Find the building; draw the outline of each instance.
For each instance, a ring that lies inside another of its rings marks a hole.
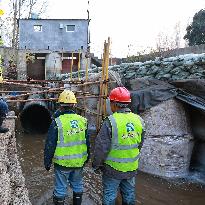
[[[55,79],[56,75],[58,74],[71,72],[71,66],[73,71],[85,69],[88,60],[86,57],[89,52],[89,19],[19,19],[19,49],[26,50],[30,54],[34,55],[34,60],[28,62],[27,67],[27,76],[33,79]]]

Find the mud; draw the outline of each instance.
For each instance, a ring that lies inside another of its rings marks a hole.
[[[205,201],[205,185],[201,184],[205,182],[204,176],[198,177],[197,173],[190,175],[188,179],[167,181],[167,180],[140,172],[137,177],[137,204],[142,205],[203,205]],[[46,135],[30,135],[22,132],[18,122],[16,132],[18,151],[23,172],[26,180],[26,184],[29,192],[30,200],[33,205],[52,205],[53,177],[53,169],[48,172],[44,170],[43,161],[43,150]],[[85,168],[84,174],[85,188],[85,193],[83,197],[83,205],[97,205],[101,203],[102,190],[100,180],[100,176],[93,173],[89,166]],[[69,195],[67,201],[68,205],[71,200],[71,192],[69,189]],[[120,204],[120,198],[118,198],[117,204]]]

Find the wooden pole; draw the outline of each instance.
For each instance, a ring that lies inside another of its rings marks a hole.
[[[80,67],[81,59],[80,61],[81,55],[81,51],[79,49],[79,52],[78,59],[79,57],[78,62],[78,79],[80,82]]]
[[[110,42],[110,36],[108,39],[108,43],[106,45],[106,55],[105,62],[106,60],[105,69],[105,92],[102,94],[106,96],[108,95],[108,83],[107,83],[109,76],[108,67],[109,69],[109,58]],[[106,116],[106,99],[104,99],[104,116]]]
[[[72,51],[71,63],[70,76],[72,82],[72,75],[73,63],[73,56],[74,58],[73,53]]]
[[[88,58],[86,58],[86,74],[85,79],[87,83],[88,80]],[[86,102],[86,98],[84,98],[84,108],[87,109]],[[84,88],[84,93],[87,93],[87,85],[85,85]],[[84,115],[86,115],[86,111],[85,110]],[[84,94],[84,96],[85,96],[85,95]]]
[[[104,71],[105,63],[105,43],[107,42],[104,42],[103,56],[102,63],[102,73],[100,87],[100,95],[103,95],[104,91],[103,93],[104,85],[104,79],[105,75],[104,77],[105,69]],[[102,118],[102,100],[99,96],[99,100],[98,111],[99,115],[97,115],[96,124],[96,128],[97,132],[99,131]]]

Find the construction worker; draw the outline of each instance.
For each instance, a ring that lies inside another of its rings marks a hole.
[[[52,122],[48,131],[48,135],[46,141],[44,153],[44,165],[46,170],[49,171],[53,160],[54,165],[55,181],[53,196],[53,201],[54,205],[64,205],[65,198],[67,195],[67,190],[69,184],[73,191],[73,205],[80,205],[82,201],[83,189],[83,177],[82,175],[83,167],[88,160],[89,150],[89,141],[87,133],[87,119],[75,113],[73,109],[76,103],[77,103],[76,98],[73,92],[68,90],[64,90],[60,95],[58,101],[60,107],[55,114],[55,118]]]
[[[93,167],[95,172],[98,173],[98,169],[102,171],[103,196],[102,205],[114,205],[117,195],[118,188],[119,188],[122,196],[122,205],[135,205],[136,202],[135,197],[135,177],[137,173],[138,165],[139,154],[142,146],[144,130],[144,123],[142,119],[136,114],[132,113],[130,109],[126,107],[131,102],[130,93],[125,87],[117,87],[111,91],[109,96],[111,111],[112,109],[113,114],[106,118],[96,138],[95,143],[94,154]]]
[[[9,131],[9,129],[7,128],[2,127],[3,122],[6,117],[6,116],[8,112],[9,111],[8,106],[6,102],[3,98],[0,98],[0,133],[5,133]]]

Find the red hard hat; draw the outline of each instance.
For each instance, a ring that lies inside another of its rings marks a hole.
[[[109,97],[110,101],[113,101],[125,103],[130,103],[131,101],[130,92],[124,87],[118,87],[112,90],[111,91]]]

